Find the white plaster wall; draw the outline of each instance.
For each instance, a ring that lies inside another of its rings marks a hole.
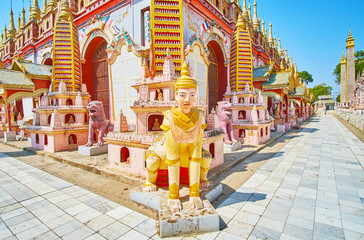
[[[120,109],[122,109],[124,115],[127,117],[128,123],[135,123],[135,115],[134,111],[129,108],[132,106],[137,98],[137,91],[131,87],[136,81],[139,77],[140,68],[141,64],[141,59],[132,52],[127,52],[126,45],[122,46],[120,55],[116,58],[115,62],[111,65],[113,93],[114,108],[115,116],[120,113]]]
[[[206,105],[207,101],[207,79],[208,69],[206,63],[205,63],[203,58],[201,55],[200,46],[199,48],[196,44],[194,48],[193,47],[193,52],[191,52],[186,56],[186,60],[189,64],[189,65],[192,69],[193,78],[197,81],[198,85],[198,89],[199,97]]]
[[[32,97],[27,97],[22,99],[23,108],[24,116],[23,120],[28,120],[33,118],[32,108],[33,104],[33,100]]]

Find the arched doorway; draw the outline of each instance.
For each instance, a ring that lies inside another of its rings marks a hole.
[[[224,56],[221,48],[219,44],[215,41],[210,41],[207,46],[209,51],[209,55],[208,58],[210,62],[208,69],[208,109],[210,114],[212,108],[216,108],[218,101],[221,101],[226,90],[227,82],[227,69],[224,64]]]
[[[82,70],[83,82],[86,84],[88,91],[91,95],[92,100],[102,101],[104,107],[104,111],[107,119],[109,119],[110,114],[109,103],[109,73],[107,59],[108,58],[106,50],[107,48],[107,42],[104,38],[100,37],[94,37],[88,45],[84,57],[86,61],[82,66]]]
[[[48,58],[44,61],[43,65],[45,65],[52,66],[53,65],[53,61],[52,58]]]

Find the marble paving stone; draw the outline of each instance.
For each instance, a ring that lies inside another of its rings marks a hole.
[[[322,215],[316,214],[315,217],[315,222],[319,222],[327,225],[334,226],[340,228],[342,227],[342,224],[341,219],[338,219],[333,217]]]
[[[274,219],[268,218],[263,215],[258,222],[256,226],[262,226],[266,228],[281,232],[283,232],[284,226],[285,226],[285,222],[283,221],[279,221],[278,219]]]
[[[129,214],[123,217],[119,220],[120,222],[127,225],[132,228],[133,228],[141,223],[147,219],[148,217],[137,212],[134,211]]]
[[[112,223],[99,231],[99,234],[109,240],[113,240],[116,239],[121,236],[127,232],[131,230],[131,228],[117,221],[113,223]],[[155,227],[155,222],[154,225]]]
[[[64,224],[52,230],[57,234],[57,235],[62,237],[71,232],[76,230],[77,229],[83,227],[81,226],[85,226],[82,223],[76,220],[71,220],[71,221]]]
[[[96,233],[84,239],[87,240],[106,240],[106,238],[102,237],[100,234]]]
[[[5,229],[0,230],[0,238],[1,240],[4,239],[11,237],[13,235],[11,231],[7,228]]]
[[[293,225],[287,223],[285,226],[284,231],[284,233],[293,237],[294,237],[305,240],[308,239],[306,240],[312,239],[313,235],[313,231],[308,229]]]
[[[140,232],[141,232],[149,237],[151,237],[157,233],[156,222],[156,220],[149,218],[148,219],[144,221],[135,227],[134,229]]]
[[[241,237],[226,231],[227,230],[224,230],[214,239],[219,240],[239,240],[243,239]]]
[[[119,207],[114,209],[108,212],[106,212],[106,216],[107,215],[117,220],[118,220],[123,217],[127,215],[132,212],[132,210],[123,206],[121,206]]]
[[[127,240],[134,239],[143,240],[147,240],[148,238],[147,236],[139,232],[132,229],[133,230],[131,230],[125,234],[118,238],[118,240]]]
[[[363,239],[364,237],[364,233],[359,233],[348,230],[344,230],[345,239]]]
[[[52,231],[48,231],[46,232],[41,234],[33,238],[35,240],[56,240],[61,239]]]
[[[320,234],[329,238],[331,237],[340,239],[344,239],[344,232],[342,228],[340,228],[332,226],[317,222],[315,222],[314,229],[314,231]]]
[[[54,229],[68,223],[72,222],[73,218],[70,215],[66,214],[64,215],[63,215],[47,222],[44,222],[45,225],[51,229]]]
[[[80,213],[79,214],[74,216],[77,220],[83,223],[85,223],[101,215],[102,215],[102,213],[94,209],[91,209]]]
[[[26,213],[19,215],[15,216],[15,217],[4,220],[5,224],[9,227],[13,226],[26,221],[30,219],[35,218],[35,216],[29,212],[26,212]]]
[[[313,231],[313,224],[314,222],[303,218],[291,215],[289,215],[287,219],[286,223],[289,224],[297,226],[308,229]]]
[[[280,237],[281,232],[280,232],[266,228],[267,227],[257,226],[256,226],[253,231],[251,235],[260,238],[258,239],[263,239],[278,240]]]
[[[62,240],[68,240],[81,239],[85,239],[85,238],[90,236],[95,233],[94,232],[94,231],[87,227],[87,226],[83,226],[73,231],[62,237]]]
[[[17,239],[21,240],[32,239],[39,235],[40,235],[50,230],[44,225],[41,224],[34,227],[21,232],[17,234],[16,235]]]
[[[87,226],[95,231],[98,231],[103,228],[107,226],[116,221],[115,219],[111,218],[111,217],[104,214],[101,215],[93,219],[87,223]]]
[[[22,207],[20,208],[18,208],[11,211],[5,212],[7,213],[0,214],[0,216],[2,220],[6,220],[14,217],[25,213],[29,211],[26,208]]]
[[[27,220],[16,225],[15,225],[8,228],[15,234],[17,234],[28,229],[32,228],[41,224],[41,223],[38,219],[34,218]]]
[[[259,219],[260,219],[260,215],[252,213],[242,210],[235,215],[234,219],[245,223],[250,225],[255,226]]]

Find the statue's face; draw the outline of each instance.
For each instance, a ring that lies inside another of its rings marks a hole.
[[[196,89],[192,88],[185,88],[183,89],[179,89],[175,97],[176,101],[177,101],[179,110],[184,113],[186,114],[189,113],[195,101],[196,97]]]

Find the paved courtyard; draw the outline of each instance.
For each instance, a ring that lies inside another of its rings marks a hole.
[[[332,115],[316,116],[297,136],[293,138],[245,183],[219,206],[217,210],[221,217],[221,231],[217,232],[186,237],[192,239],[362,239],[364,234],[364,144],[346,128]],[[106,199],[6,155],[0,153],[0,239],[143,239],[158,239],[155,220]]]

